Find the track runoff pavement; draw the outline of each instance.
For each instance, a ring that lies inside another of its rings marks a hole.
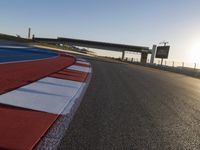
[[[87,92],[84,98],[59,147],[60,150],[108,150],[153,149],[200,149],[200,80],[183,75],[168,72],[140,66],[112,61],[99,58],[88,58],[93,67],[93,75]]]
[[[0,52],[3,54],[1,59],[0,68],[1,66],[0,73],[1,80],[0,93],[0,149],[56,149],[80,103],[90,81],[92,69],[90,63],[85,60],[71,56],[65,53],[56,53],[56,56],[51,52],[47,54],[45,50],[31,48],[24,51],[22,47],[13,47],[8,49],[5,46],[0,48]],[[31,59],[20,59],[26,56]],[[11,57],[15,58],[15,61],[9,58]],[[36,52],[36,57],[32,54]],[[10,53],[11,50],[14,53]]]

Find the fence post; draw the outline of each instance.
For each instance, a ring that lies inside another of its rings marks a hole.
[[[182,62],[182,70],[184,67],[184,62]]]
[[[173,60],[172,67],[174,67],[174,62]]]
[[[196,68],[196,63],[194,63],[194,71]]]

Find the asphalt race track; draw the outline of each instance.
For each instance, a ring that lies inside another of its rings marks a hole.
[[[89,61],[92,65],[93,69],[93,74],[91,82],[87,92],[60,146],[59,149],[78,150],[113,150],[148,149],[200,149],[200,80],[178,74],[158,70],[124,63],[111,62],[103,60],[90,58]]]

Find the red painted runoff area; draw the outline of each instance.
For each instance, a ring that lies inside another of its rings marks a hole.
[[[58,115],[47,113],[23,109],[12,107],[1,105],[0,106],[0,149],[32,149],[35,145],[58,117]]]
[[[47,76],[51,74],[59,71],[70,65],[74,64],[75,60],[75,58],[74,57],[66,56],[57,56],[59,57],[50,58],[42,60],[25,62],[15,63],[4,64],[0,64],[0,90],[0,94],[2,94],[20,87],[35,81]]]

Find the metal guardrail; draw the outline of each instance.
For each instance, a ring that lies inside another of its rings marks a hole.
[[[151,64],[149,59],[148,59],[146,64],[140,62],[140,59],[136,58],[135,59],[133,58],[126,58],[125,61],[127,61],[127,62],[135,64],[149,67],[158,69],[172,72],[179,73],[187,75],[194,77],[200,78],[200,64],[196,63],[177,62],[175,61],[164,61],[163,65],[161,65],[161,61],[160,60],[156,60],[155,63]]]

